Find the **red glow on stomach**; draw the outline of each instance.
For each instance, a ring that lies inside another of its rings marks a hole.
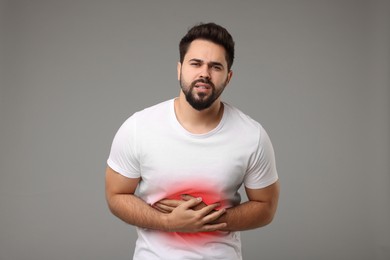
[[[183,200],[181,196],[184,194],[189,195],[193,197],[201,197],[203,202],[207,205],[216,203],[220,203],[220,206],[215,209],[225,208],[223,196],[218,190],[217,185],[210,182],[204,182],[196,180],[187,183],[183,183],[177,184],[169,190],[172,192],[172,193],[166,197],[170,199]],[[217,232],[206,232],[190,233],[170,232],[166,234],[169,235],[172,242],[176,241],[178,243],[203,243],[208,241],[213,240],[217,237],[222,235],[226,232],[215,231]]]
[[[210,182],[192,181],[188,183],[180,183],[169,189],[171,193],[167,195],[167,198],[172,199],[182,200],[182,195],[189,195],[193,197],[200,197],[204,203],[208,205],[216,203],[220,203],[221,204],[219,208],[223,207],[222,203],[223,197],[218,190],[215,185]]]
[[[209,242],[213,242],[218,241],[218,238],[221,237],[225,236],[228,232],[216,231],[212,232],[205,232],[191,233],[169,232],[165,234],[168,241],[167,242],[171,244],[176,244],[177,246],[190,245],[188,244],[195,245],[201,245],[205,244]]]

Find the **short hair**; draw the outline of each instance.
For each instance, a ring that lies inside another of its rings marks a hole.
[[[190,28],[186,35],[182,38],[179,44],[180,58],[180,62],[182,63],[190,45],[194,40],[199,39],[207,40],[222,46],[225,50],[225,57],[227,62],[228,70],[230,70],[233,64],[234,58],[234,46],[235,44],[232,37],[228,31],[223,27],[214,23],[201,23],[191,28]]]

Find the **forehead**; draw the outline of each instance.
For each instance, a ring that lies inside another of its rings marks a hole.
[[[192,41],[189,47],[185,56],[184,60],[199,59],[203,60],[206,62],[213,61],[211,62],[227,63],[225,55],[226,53],[224,47],[220,45],[214,43],[210,41],[206,40],[197,39],[197,40]]]

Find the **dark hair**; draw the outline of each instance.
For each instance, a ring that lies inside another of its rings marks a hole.
[[[202,23],[191,28],[187,33],[181,40],[179,44],[180,58],[180,62],[182,63],[190,45],[193,40],[200,39],[207,40],[224,47],[225,51],[225,56],[228,66],[228,70],[230,70],[232,66],[234,58],[234,42],[232,37],[226,29],[221,26],[214,23],[208,23],[204,24]]]

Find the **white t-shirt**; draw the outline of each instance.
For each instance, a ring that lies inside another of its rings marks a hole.
[[[224,114],[218,126],[207,134],[193,134],[184,129],[177,119],[174,110],[174,100],[172,99],[136,113],[126,120],[117,133],[114,139],[108,161],[108,165],[117,172],[127,177],[134,178],[142,177],[138,187],[137,195],[150,205],[164,198],[178,198],[182,194],[188,194],[196,197],[200,196],[206,204],[221,202],[221,207],[228,208],[240,204],[241,198],[238,190],[242,184],[251,189],[263,188],[272,184],[277,181],[278,177],[276,169],[273,147],[267,134],[261,125],[237,109],[224,102]],[[133,259],[241,259],[241,244],[239,232],[214,232],[190,234],[186,233],[168,232],[137,228],[138,238]]]

